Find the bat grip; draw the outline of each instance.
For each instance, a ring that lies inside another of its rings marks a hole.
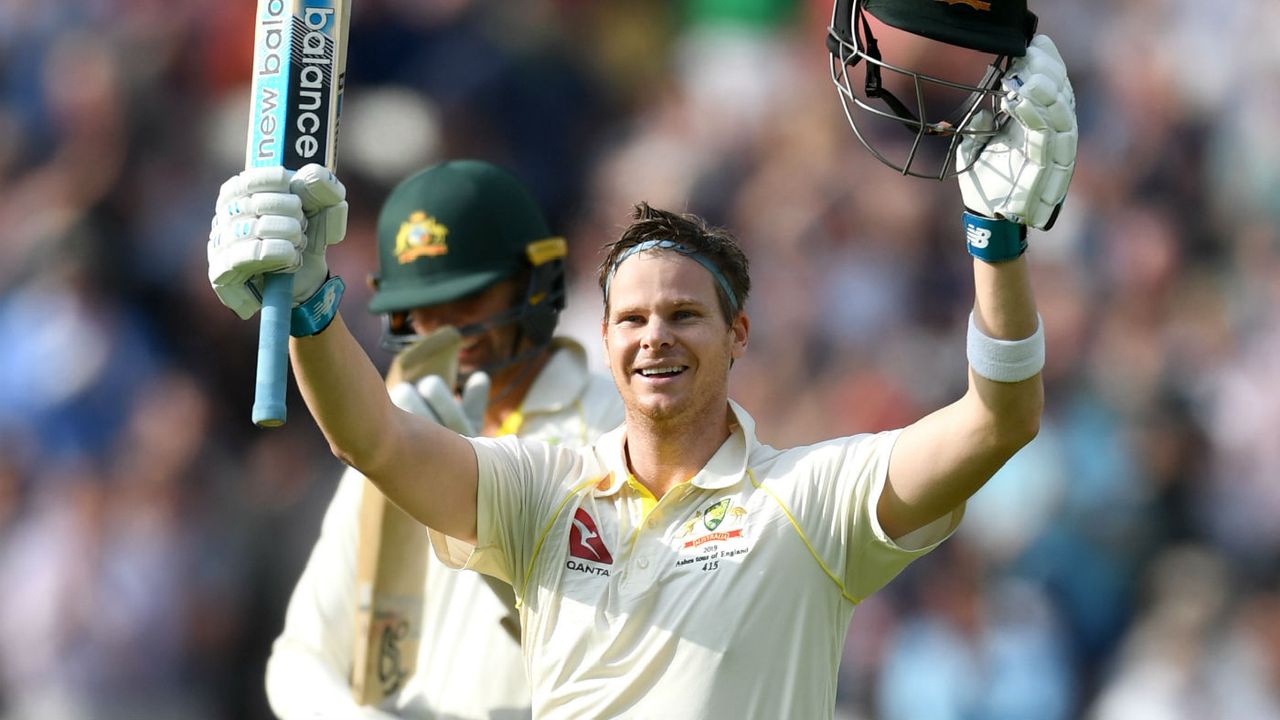
[[[265,276],[262,299],[255,394],[252,416],[255,424],[261,427],[277,427],[283,425],[286,419],[286,402],[288,350],[293,277],[287,273],[272,273]]]

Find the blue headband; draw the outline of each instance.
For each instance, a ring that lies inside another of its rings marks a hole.
[[[643,251],[652,250],[671,250],[679,253],[699,263],[710,273],[726,296],[730,306],[731,313],[735,313],[739,310],[737,298],[727,279],[717,266],[704,255],[688,247],[669,239],[643,241],[625,250],[615,259],[605,279],[604,294],[607,302],[612,278],[620,264],[633,255]]]

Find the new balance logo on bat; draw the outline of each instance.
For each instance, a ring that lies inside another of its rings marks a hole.
[[[297,39],[293,49],[296,72],[291,89],[296,95],[294,124],[298,132],[293,149],[299,159],[298,164],[318,161],[318,155],[323,149],[319,134],[326,131],[329,118],[329,93],[334,60],[333,22],[334,8],[307,8],[302,19],[302,27],[295,28]]]
[[[989,229],[983,228],[970,224],[966,224],[966,235],[968,244],[977,249],[985,249],[989,244],[993,232]]]
[[[336,132],[338,103],[333,94],[342,87],[341,69],[338,65],[338,10],[329,0],[309,0],[297,15],[289,16],[290,3],[274,0],[261,4],[256,38],[254,92],[254,115],[248,160],[255,166],[283,165],[294,169],[311,162],[328,163]]]

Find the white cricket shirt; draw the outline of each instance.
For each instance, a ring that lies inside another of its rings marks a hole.
[[[478,545],[474,551],[459,542],[433,545],[449,564],[466,566],[511,581],[519,598],[536,718],[763,719],[832,717],[842,644],[854,606],[948,536],[961,520],[963,507],[895,543],[881,529],[874,513],[898,431],[841,438],[782,451],[758,443],[752,418],[740,407],[730,402],[737,423],[731,435],[698,475],[657,500],[629,476],[624,458],[622,427],[605,435],[589,449],[556,448],[509,438],[472,440],[479,460]]]
[[[517,625],[516,609],[494,592],[484,577],[448,568],[429,556],[424,589],[422,633],[416,669],[399,692],[385,700],[380,707],[400,718],[465,720],[516,719],[530,717],[530,694],[519,644],[503,624]],[[348,468],[327,511],[320,537],[290,600],[283,632],[275,642],[267,671],[267,692],[273,711],[282,718],[358,718],[367,714],[352,701],[350,685],[355,608],[355,569],[363,477]],[[556,339],[556,351],[534,382],[522,403],[518,436],[566,446],[583,446],[622,421],[622,405],[610,378],[588,373],[585,351],[575,341]]]

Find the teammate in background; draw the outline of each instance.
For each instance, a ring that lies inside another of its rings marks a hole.
[[[960,178],[975,294],[967,342],[968,389],[960,399],[901,429],[777,451],[756,441],[754,420],[728,397],[729,368],[748,349],[748,262],[731,235],[696,219],[639,205],[631,225],[612,246],[598,274],[604,298],[602,341],[627,416],[623,425],[586,448],[460,436],[390,404],[375,370],[330,303],[306,299],[295,312],[294,370],[307,405],[338,456],[364,473],[411,515],[454,541],[432,545],[447,560],[510,582],[520,600],[524,650],[536,717],[802,718],[831,717],[842,642],[855,605],[955,531],[968,498],[1039,430],[1044,342],[1025,263],[1026,227],[1046,228],[1065,196],[1075,157],[1075,106],[1064,66],[1048,37],[1037,36],[1007,68],[999,118],[965,114],[957,124],[930,124],[930,134],[954,133],[981,119],[983,132],[961,138],[952,161],[966,168]],[[220,295],[260,273],[315,263],[317,243],[277,255],[262,233],[238,232],[226,208],[252,206],[250,186],[264,198],[301,196],[302,212],[275,214],[272,223],[295,222],[340,200],[336,179],[312,169],[287,182],[247,172],[224,187],[210,256],[213,284]],[[882,2],[946,20],[976,9],[968,4]],[[970,35],[985,31],[980,15],[967,18]],[[324,298],[323,285],[309,283],[314,298]]]
[[[429,168],[403,181],[388,197],[378,219],[379,272],[369,310],[383,316],[383,347],[400,352],[394,367],[400,374],[391,392],[405,409],[441,419],[453,430],[469,435],[514,435],[577,447],[622,422],[621,403],[608,378],[588,373],[584,349],[570,339],[552,337],[564,296],[564,240],[552,237],[533,199],[515,178],[495,166],[477,161],[452,161]],[[510,587],[481,575],[447,570],[428,550],[398,561],[425,565],[420,624],[421,636],[415,670],[402,677],[415,658],[395,658],[396,647],[370,660],[383,666],[391,694],[376,707],[358,707],[351,690],[357,594],[356,573],[364,478],[348,467],[324,519],[321,534],[290,601],[283,632],[274,644],[267,671],[267,692],[273,710],[282,718],[363,717],[512,719],[530,716],[530,693],[518,642],[519,621]],[[483,372],[491,381],[482,419],[466,416],[451,393],[416,392],[439,378],[418,377],[415,368],[447,366],[456,357],[459,384]],[[445,325],[461,330],[461,346],[438,348],[452,357],[404,359],[416,353],[415,341]],[[404,567],[400,572],[412,576],[422,568]]]

